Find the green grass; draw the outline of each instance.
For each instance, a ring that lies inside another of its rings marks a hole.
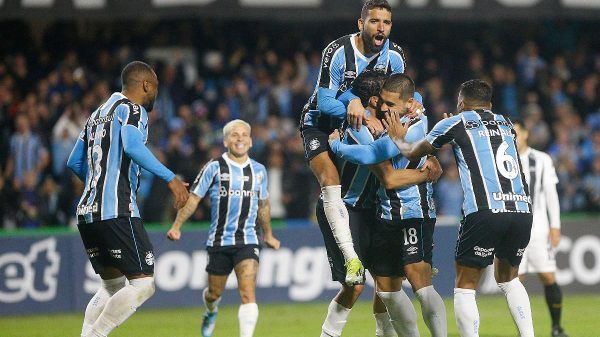
[[[255,337],[296,337],[319,336],[321,324],[327,309],[327,303],[289,304],[260,304],[260,315],[258,325],[255,333]],[[201,307],[181,309],[155,310],[142,308],[112,334],[111,337],[182,337],[199,336],[199,321],[202,311]],[[54,337],[79,336],[83,313],[67,314],[20,316],[0,317],[0,337]],[[597,313],[600,308],[600,295],[566,295],[564,301],[563,324],[571,337],[600,337],[600,320]],[[480,336],[485,337],[513,337],[517,335],[503,297],[482,297],[478,298],[481,320]],[[374,336],[374,321],[370,311],[370,302],[362,301],[353,309],[343,336],[354,337]],[[230,305],[221,307],[214,337],[238,337],[237,306]],[[536,336],[550,336],[550,327],[549,318],[543,297],[537,296],[531,299]],[[449,336],[459,336],[455,325],[451,299],[446,299],[449,325]],[[422,337],[430,335],[419,317]],[[418,303],[414,303],[419,314]]]

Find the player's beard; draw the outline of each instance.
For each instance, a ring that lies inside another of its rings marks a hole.
[[[374,36],[369,36],[365,33],[361,31],[361,37],[363,41],[363,45],[365,46],[365,52],[370,55],[372,55],[380,52],[383,48],[387,39],[385,36],[382,43],[379,47],[374,44],[373,39],[374,41]]]
[[[152,111],[154,106],[155,100],[155,98],[150,98],[147,103],[143,105],[147,112],[148,112]]]

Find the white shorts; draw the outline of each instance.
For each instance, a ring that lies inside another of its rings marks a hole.
[[[531,241],[525,250],[518,272],[519,275],[530,273],[545,273],[556,272],[555,250],[551,246],[549,242],[539,242]]]

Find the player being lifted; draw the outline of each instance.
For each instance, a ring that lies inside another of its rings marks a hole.
[[[185,185],[168,169],[158,161],[145,145],[148,135],[148,111],[152,111],[158,88],[158,79],[151,67],[144,62],[135,61],[126,65],[121,73],[122,91],[114,93],[88,119],[66,164],[86,185],[77,207],[78,229],[93,269],[102,278],[102,284],[87,306],[85,313],[81,336],[86,337],[106,336],[135,312],[138,307],[154,294],[154,256],[153,247],[144,228],[136,200],[141,167],[166,181],[175,197],[175,205],[178,209],[186,202],[188,195]]]
[[[352,126],[357,130],[364,121],[372,131],[377,127],[370,123],[370,119],[364,119],[364,109],[357,98],[352,101],[346,114],[346,108],[337,98],[349,88],[353,79],[365,69],[383,70],[387,73],[402,73],[405,67],[402,49],[388,40],[392,24],[391,5],[385,0],[369,0],[363,5],[358,23],[359,33],[344,36],[332,42],[323,50],[319,77],[314,92],[303,109],[300,127],[305,149],[305,156],[320,185],[325,214],[334,237],[344,257],[346,272],[346,283],[350,285],[362,282],[364,269],[354,249],[348,222],[348,214],[342,200],[340,178],[328,150],[328,136],[347,116]]]
[[[521,336],[527,337],[534,336],[530,304],[527,292],[517,276],[523,253],[529,241],[532,222],[531,206],[528,187],[522,172],[512,123],[501,115],[494,114],[491,110],[492,87],[484,81],[475,79],[463,83],[460,87],[457,106],[459,114],[445,119],[437,123],[424,139],[417,143],[411,144],[405,139],[410,123],[403,125],[397,113],[386,116],[388,132],[402,154],[412,160],[427,154],[447,143],[452,143],[464,193],[463,213],[455,255],[457,273],[454,294],[454,306],[457,324],[461,337],[479,336],[479,315],[475,298],[476,288],[484,268],[494,262],[496,281],[506,297],[511,314]]]
[[[560,211],[559,200],[556,188],[558,180],[552,159],[548,154],[529,147],[527,142],[528,138],[528,133],[522,121],[517,120],[512,122],[517,135],[517,143],[524,174],[530,190],[533,212],[533,221],[530,241],[523,255],[522,261],[519,267],[519,274],[521,278],[530,273],[537,273],[540,280],[544,286],[545,296],[552,322],[552,337],[568,337],[561,327],[560,320],[562,308],[562,292],[555,279],[556,263],[554,256],[554,250],[559,243],[561,234]]]
[[[238,314],[240,329],[240,337],[252,337],[259,314],[255,293],[260,249],[259,233],[256,222],[262,226],[264,243],[271,248],[278,249],[281,243],[272,235],[268,190],[267,173],[265,167],[247,156],[252,144],[250,124],[238,119],[228,123],[223,127],[224,145],[228,150],[220,158],[209,161],[200,172],[190,190],[190,196],[185,206],[178,211],[176,218],[167,234],[169,240],[179,240],[181,236],[180,227],[195,211],[202,198],[209,194],[211,202],[211,224],[206,244],[209,258],[206,270],[208,274],[208,287],[203,291],[202,298],[206,307],[201,326],[202,337],[211,337],[214,330],[218,312],[218,306],[229,275],[234,269],[237,279],[241,302]]]
[[[336,157],[335,162],[341,181],[343,199],[349,215],[349,223],[353,241],[359,256],[365,263],[365,267],[369,268],[370,262],[366,259],[369,253],[370,235],[375,217],[375,204],[377,187],[378,183],[375,177],[370,174],[368,166],[360,166]],[[342,282],[342,289],[331,302],[328,308],[328,313],[322,328],[321,337],[337,337],[341,335],[351,309],[363,290],[363,285],[350,285],[344,284],[344,277],[345,273],[343,256],[336,243],[324,213],[323,203],[320,199],[317,205],[317,218],[325,242],[333,280]],[[387,76],[383,71],[365,70],[352,83],[352,91],[359,97],[369,116],[375,116],[377,108],[376,100],[371,98],[378,95]],[[389,162],[385,174],[389,180],[404,186],[412,185],[427,180],[428,173],[417,170],[393,170]],[[374,315],[376,319],[376,336],[396,336],[384,304],[380,301],[378,297],[374,297]],[[351,144],[368,144],[374,141],[374,137],[366,128],[356,129],[346,127],[344,142]]]
[[[357,164],[368,165],[381,182],[377,195],[378,203],[377,218],[367,259],[372,273],[376,276],[378,293],[385,303],[397,333],[403,336],[418,336],[419,332],[416,326],[416,314],[408,297],[402,290],[402,275],[406,275],[421,304],[423,318],[433,337],[447,336],[447,328],[445,307],[442,299],[432,285],[432,263],[433,237],[436,215],[432,197],[433,191],[432,183],[423,180],[410,186],[397,184],[386,170],[392,160],[394,172],[400,172],[407,169],[424,167],[427,159],[423,157],[411,161],[402,156],[392,140],[386,135],[367,145],[348,145],[336,140],[335,132],[330,139],[330,146],[335,154]],[[393,111],[405,118],[414,99],[414,81],[404,74],[393,74],[385,82],[380,92],[370,98],[371,104],[378,107],[376,117],[383,118],[384,113]],[[407,141],[413,143],[422,140],[427,134],[427,116],[421,115],[419,119],[413,120],[406,136]],[[437,181],[438,175],[432,178]]]

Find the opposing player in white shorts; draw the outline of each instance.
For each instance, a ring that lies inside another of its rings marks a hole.
[[[530,241],[524,253],[519,269],[519,275],[522,279],[527,273],[537,273],[544,287],[544,291],[552,322],[552,337],[568,337],[560,325],[560,319],[562,308],[562,292],[556,281],[555,274],[556,270],[555,249],[560,240],[560,213],[559,200],[556,188],[558,180],[551,157],[546,153],[530,148],[527,144],[528,132],[521,121],[513,121],[514,128],[517,134],[517,142],[518,150],[525,177],[530,189],[533,211],[533,221]]]

